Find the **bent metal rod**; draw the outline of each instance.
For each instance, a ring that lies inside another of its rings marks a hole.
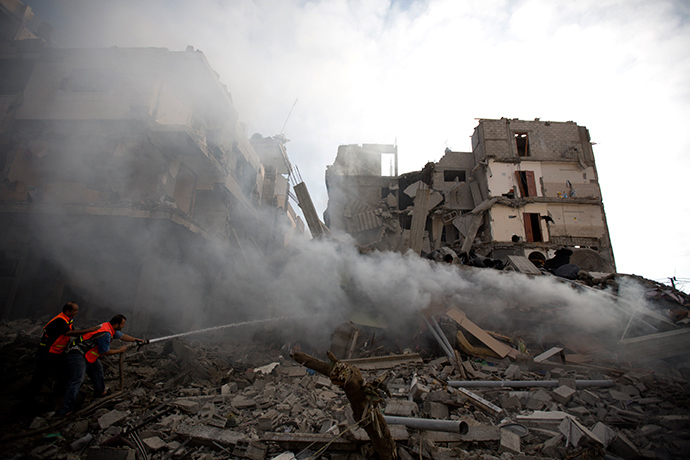
[[[227,328],[238,327],[247,325],[278,321],[293,319],[313,317],[318,315],[304,315],[302,316],[288,316],[265,319],[241,322],[207,328],[161,337],[148,340],[148,343],[153,343],[174,338],[195,334],[213,331]]]

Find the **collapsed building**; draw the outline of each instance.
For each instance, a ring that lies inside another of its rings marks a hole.
[[[497,258],[520,256],[538,262],[564,246],[574,251],[572,261],[589,271],[615,271],[588,132],[574,123],[482,119],[474,133],[472,153],[447,151],[441,161],[399,176],[396,145],[342,146],[326,177],[330,199],[323,227],[302,183],[294,188],[313,236],[330,234],[329,229],[351,233],[361,246],[389,251],[361,251],[316,240],[303,254],[281,250],[303,226],[289,205],[291,166],[284,135],[247,137],[228,93],[199,51],[172,52],[162,49],[56,50],[45,47],[49,27],[39,37],[24,28],[32,13],[18,1],[0,0],[3,40],[0,44],[0,180],[0,292],[3,310],[0,326],[0,445],[8,458],[289,459],[361,460],[373,457],[371,429],[356,413],[342,374],[363,374],[370,417],[390,426],[391,448],[378,457],[405,460],[579,458],[687,458],[690,447],[688,404],[690,296],[665,286],[619,274],[574,281],[434,263],[408,254],[451,248]],[[131,314],[127,332],[168,330],[166,320],[193,330],[203,312],[217,325],[252,313],[252,293],[276,291],[275,327],[256,328],[264,319],[159,337],[116,358],[103,355],[106,379],[115,393],[91,400],[82,390],[80,408],[68,419],[52,416],[56,395],[41,391],[35,408],[19,399],[33,368],[32,356],[44,325],[62,302],[75,299],[81,306],[80,325],[102,321],[108,311]],[[235,281],[222,261],[235,258],[246,272],[256,264],[249,250],[268,260],[270,279],[253,290]],[[305,354],[325,356],[306,331],[331,338],[327,349],[346,366],[340,375]],[[283,318],[293,304],[319,305],[306,318]],[[352,305],[383,314],[354,322]],[[242,324],[231,334],[218,329]]]
[[[329,202],[323,218],[330,229],[349,232],[360,245],[383,250],[405,251],[411,249],[418,254],[431,252],[442,247],[449,247],[460,253],[475,251],[483,256],[505,261],[510,254],[542,261],[552,256],[559,247],[572,250],[571,262],[586,270],[615,273],[615,265],[590,137],[587,129],[572,122],[527,121],[503,118],[499,120],[481,119],[472,136],[472,152],[459,152],[448,149],[439,161],[426,163],[423,170],[397,175],[397,146],[372,144],[340,146],[334,164],[328,167],[326,174]],[[382,166],[392,156],[395,165],[382,175]]]
[[[144,332],[161,318],[152,317],[151,304],[165,305],[164,317],[193,324],[186,307],[192,293],[213,311],[215,285],[224,283],[223,258],[241,257],[240,242],[263,254],[284,246],[305,227],[288,200],[288,178],[293,168],[287,155],[285,135],[266,137],[256,134],[248,138],[229,94],[201,51],[191,48],[179,53],[160,48],[132,49],[57,49],[46,46],[46,39],[17,33],[0,43],[0,183],[0,302],[3,318],[40,316],[69,300],[79,302],[87,318],[104,317],[123,308],[130,317],[134,330]],[[19,15],[20,27],[26,15]],[[171,290],[170,280],[179,287]]]

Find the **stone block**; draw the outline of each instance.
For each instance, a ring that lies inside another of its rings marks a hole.
[[[616,390],[610,389],[609,391],[611,399],[618,401],[626,402],[631,400],[631,396],[626,393],[621,392]]]
[[[554,390],[551,394],[552,398],[557,402],[564,405],[568,403],[576,393],[576,390],[566,385],[562,385]]]
[[[200,405],[199,402],[187,399],[181,399],[174,400],[173,405],[174,405],[183,411],[191,415],[196,415],[200,409]]]
[[[290,366],[292,367],[280,368],[287,377],[301,377],[307,375],[307,368],[306,368],[302,366]]]
[[[598,421],[592,429],[592,431],[597,437],[604,445],[604,447],[608,447],[611,442],[616,436],[616,432],[603,423]]]
[[[650,425],[645,425],[640,428],[637,432],[637,435],[641,437],[649,437],[654,436],[660,433],[663,429],[663,428],[657,425],[649,424]]]
[[[266,457],[267,447],[263,444],[257,441],[243,440],[238,440],[233,451],[233,455],[237,457],[247,458],[251,460],[262,460]]]
[[[526,409],[528,409],[534,411],[539,411],[545,407],[546,406],[546,402],[542,400],[531,398],[529,398],[526,403],[525,405]]]
[[[499,403],[501,407],[505,410],[514,411],[519,411],[523,408],[519,398],[517,396],[501,395],[499,398]]]
[[[249,409],[255,407],[256,407],[256,401],[252,398],[248,398],[242,395],[239,395],[233,398],[231,403],[233,407],[239,410]]]
[[[545,455],[555,458],[562,458],[565,449],[563,445],[564,437],[560,434],[559,434],[544,442],[541,452]]]
[[[625,459],[636,459],[640,457],[640,453],[637,447],[626,437],[622,433],[618,433],[611,443],[610,446],[613,451]]]
[[[570,416],[567,416],[558,427],[560,432],[568,439],[570,444],[571,444],[576,448],[579,446],[582,439],[586,439],[588,443],[595,443],[603,446],[603,442],[591,431],[574,418]]]
[[[520,368],[519,365],[515,364],[510,364],[503,374],[504,378],[510,380],[518,380],[522,378],[522,373]]]
[[[127,417],[128,414],[129,413],[115,410],[113,410],[98,418],[98,424],[102,431],[113,425],[123,420]]]
[[[583,390],[579,392],[578,396],[587,404],[592,406],[596,405],[596,403],[600,401],[600,397],[590,391],[586,390]]]
[[[419,382],[414,384],[410,390],[410,394],[415,401],[420,401],[424,399],[431,391],[429,387]]]
[[[277,410],[270,410],[258,418],[258,424],[257,429],[264,431],[271,431],[277,424],[280,419],[281,415]]]
[[[317,376],[315,379],[315,386],[317,389],[320,388],[329,388],[333,385],[332,384],[331,380],[327,377],[323,376]]]
[[[516,434],[509,430],[505,429],[500,429],[500,436],[499,453],[507,452],[513,454],[518,454],[521,452],[520,443],[520,437]]]
[[[155,436],[147,438],[141,440],[147,447],[153,451],[156,451],[161,449],[167,446],[167,443],[163,441],[160,437],[156,436]]]
[[[572,388],[573,390],[577,390],[576,381],[575,379],[567,378],[562,378],[558,379],[558,386],[566,386]]]
[[[448,406],[442,403],[437,402],[425,401],[421,406],[422,411],[429,415],[429,418],[434,419],[444,420],[448,419],[449,415],[449,411]]]
[[[238,391],[238,387],[236,383],[234,382],[230,382],[221,386],[221,395],[225,395],[224,396],[232,394],[237,392]]]
[[[385,415],[395,416],[412,417],[417,415],[419,411],[418,405],[414,401],[400,400],[388,400],[385,410]]]

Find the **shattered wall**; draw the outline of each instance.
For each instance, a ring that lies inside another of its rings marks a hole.
[[[364,144],[361,147],[357,145],[344,145],[339,147],[336,160],[333,165],[326,167],[326,184],[329,195],[328,207],[324,214],[324,221],[329,228],[336,231],[344,231],[353,235],[359,244],[364,245],[375,243],[381,240],[388,221],[393,220],[389,210],[398,208],[398,181],[388,176],[381,176],[382,154],[390,153],[397,156],[397,149],[394,145]]]
[[[509,254],[526,256],[536,251],[549,258],[560,247],[592,251],[599,256],[595,269],[599,271],[615,271],[615,267],[588,130],[572,122],[553,122],[504,120],[481,120],[472,137],[472,152],[456,152],[448,149],[438,162],[428,164],[420,171],[397,176],[397,184],[386,189],[386,183],[395,184],[396,178],[383,179],[375,173],[376,157],[355,146],[340,146],[335,163],[327,170],[327,185],[329,193],[328,221],[331,228],[354,234],[360,244],[390,251],[392,240],[405,241],[392,249],[402,251],[421,245],[423,254],[446,245],[464,254],[473,249],[484,256],[503,259]],[[411,235],[412,209],[419,188],[429,188],[429,200],[422,211],[427,215],[423,231]],[[381,230],[363,237],[358,222],[366,215],[373,216],[370,226]]]
[[[113,49],[63,50],[46,48],[4,55],[3,66],[25,68],[31,59],[30,72],[14,72],[25,79],[1,88],[15,104],[5,116],[0,134],[1,162],[0,212],[5,223],[0,240],[0,292],[3,317],[40,316],[71,299],[79,303],[85,319],[106,319],[115,312],[128,315],[133,332],[184,324],[188,327],[202,325],[216,308],[219,317],[234,304],[214,285],[227,282],[227,260],[248,256],[243,245],[261,253],[284,247],[301,222],[287,202],[287,180],[280,175],[276,187],[265,189],[266,168],[245,133],[229,94],[199,51],[171,52],[165,49]],[[282,143],[282,159],[290,165]]]

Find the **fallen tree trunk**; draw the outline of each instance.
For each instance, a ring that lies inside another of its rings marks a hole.
[[[396,445],[383,415],[378,409],[377,404],[383,400],[379,394],[381,382],[375,383],[366,383],[359,369],[352,365],[340,362],[331,352],[327,352],[330,362],[325,362],[301,352],[294,352],[290,355],[295,361],[313,370],[329,377],[333,383],[343,389],[351,405],[355,419],[361,427],[365,430],[381,460],[397,460],[397,454]]]

